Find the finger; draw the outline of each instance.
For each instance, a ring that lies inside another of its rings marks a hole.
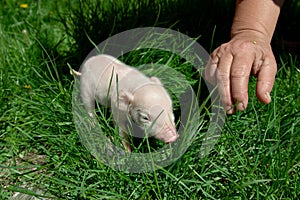
[[[267,104],[271,102],[271,99],[270,94],[272,90],[274,83],[277,70],[277,64],[275,59],[274,56],[270,56],[272,57],[266,57],[264,61],[258,74],[258,78],[256,88],[256,94],[258,99],[263,103]]]
[[[251,71],[251,75],[258,77],[257,76],[260,68],[261,68],[263,61],[262,59],[256,59],[253,64]],[[256,56],[257,58],[261,58],[263,56],[257,55]]]
[[[239,54],[234,57],[232,66],[231,71],[231,89],[232,97],[234,101],[234,103],[237,103],[237,109],[241,111],[245,110],[248,104],[248,86],[249,78],[254,59],[254,56],[249,55],[245,54]]]
[[[231,114],[235,112],[233,105],[232,107],[233,104],[231,96],[230,85],[230,70],[233,59],[233,56],[230,54],[225,54],[221,56],[220,57],[218,67],[216,73],[218,87],[218,91],[221,97],[222,103],[226,112],[229,114]]]
[[[207,65],[205,69],[205,79],[210,83],[214,85],[216,84],[216,73],[217,67],[219,60],[220,59],[216,56],[216,52],[219,50],[217,48],[212,54],[209,61],[208,61]]]

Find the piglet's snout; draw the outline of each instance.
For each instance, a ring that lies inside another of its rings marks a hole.
[[[178,138],[179,136],[175,129],[168,129],[167,131],[167,135],[166,133],[167,137],[165,141],[164,141],[166,144],[175,142]]]

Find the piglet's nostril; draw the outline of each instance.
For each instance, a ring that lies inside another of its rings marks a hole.
[[[176,135],[173,136],[166,141],[165,140],[165,144],[167,144],[171,143],[176,142],[176,141],[178,138],[179,137],[177,133]]]

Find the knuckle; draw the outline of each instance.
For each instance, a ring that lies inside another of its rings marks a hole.
[[[242,43],[238,45],[240,46],[238,46],[241,51],[247,51],[251,48],[253,48],[253,45],[248,42],[242,42]]]
[[[212,52],[210,56],[211,58],[215,57],[220,48],[219,46],[218,48],[217,48]]]
[[[218,82],[223,82],[224,83],[229,82],[229,74],[228,73],[221,70],[218,70],[217,74],[217,78]]]
[[[233,47],[234,51],[233,54],[236,55],[248,55],[249,57],[249,54],[253,54],[255,49],[254,49],[253,45],[252,45],[247,42],[243,42],[239,44],[235,44],[234,49]]]
[[[248,71],[249,67],[245,64],[241,64],[238,68],[236,68],[233,70],[231,70],[231,75],[230,73],[231,78],[238,79],[246,77],[246,78],[249,77],[249,71],[248,73],[249,69]]]
[[[217,70],[217,74],[222,77],[227,77],[228,75],[228,74],[227,70],[225,70],[222,68],[218,68]]]
[[[221,45],[220,48],[221,51],[227,52],[231,51],[231,46],[227,43],[225,43]]]
[[[240,47],[244,49],[248,49],[250,47],[254,47],[252,46],[254,45],[249,42],[242,42],[240,45]]]

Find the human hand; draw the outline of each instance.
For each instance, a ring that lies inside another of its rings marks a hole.
[[[257,98],[263,103],[267,104],[271,102],[270,94],[272,90],[277,70],[277,64],[271,48],[269,40],[259,33],[253,33],[250,31],[237,34],[227,43],[223,44],[212,52],[210,61],[205,70],[205,79],[212,84],[217,84],[219,93],[221,97],[222,103],[227,114],[233,114],[237,109],[241,111],[245,110],[248,104],[248,85],[250,73],[257,77],[256,92]]]

